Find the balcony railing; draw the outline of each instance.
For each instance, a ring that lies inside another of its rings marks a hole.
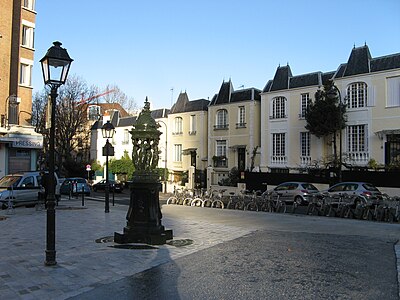
[[[214,130],[227,130],[229,126],[228,124],[218,124],[214,125]]]
[[[177,132],[172,132],[172,135],[181,135],[184,133],[181,131]]]
[[[312,161],[310,156],[300,156],[300,163],[302,166],[309,165],[310,165]]]
[[[287,115],[283,114],[279,114],[277,115],[270,115],[269,118],[271,120],[279,119],[283,119],[287,118]]]
[[[285,156],[271,156],[271,162],[272,164],[285,165],[287,162],[287,157]]]
[[[196,135],[196,131],[189,131],[188,134],[191,135]]]
[[[363,165],[367,164],[370,159],[369,154],[369,152],[349,152],[348,154],[347,152],[347,157],[346,161],[352,164],[361,165]]]
[[[242,122],[243,123],[236,123],[236,127],[237,129],[240,128],[246,128],[246,123]]]
[[[213,159],[213,163],[214,167],[219,167],[224,168],[228,167],[228,158],[227,160],[226,156],[214,156]]]

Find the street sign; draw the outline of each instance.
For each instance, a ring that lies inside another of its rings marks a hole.
[[[86,166],[86,171],[91,171],[91,165],[89,164],[87,165]]]

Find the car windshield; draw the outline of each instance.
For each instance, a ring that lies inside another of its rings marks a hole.
[[[302,184],[302,187],[305,189],[309,190],[313,190],[318,191],[318,190],[314,185],[307,183],[306,184]]]
[[[21,179],[23,177],[21,176],[17,176],[7,175],[0,179],[0,188],[8,188],[12,186],[12,187],[16,187]]]
[[[80,183],[86,183],[85,179],[81,178],[75,180],[77,181],[75,182]]]
[[[366,190],[370,191],[379,192],[379,191],[374,185],[366,183],[367,184],[363,184],[363,186]]]

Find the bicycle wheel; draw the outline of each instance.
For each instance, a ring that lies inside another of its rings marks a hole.
[[[188,197],[189,198],[185,198],[183,201],[183,205],[186,206],[191,206],[191,202],[194,200],[192,198]]]
[[[202,207],[203,205],[203,200],[200,198],[196,198],[191,202],[191,206]]]
[[[230,200],[229,201],[227,205],[227,209],[234,209],[235,205],[233,200],[232,199]]]
[[[313,215],[314,213],[315,208],[315,204],[311,203],[307,206],[306,215]]]
[[[224,209],[224,203],[220,200],[214,200],[213,202],[212,200],[211,207],[216,208]]]
[[[286,203],[282,201],[283,202],[280,202],[278,203],[276,208],[276,212],[281,213],[286,213],[287,208]]]
[[[238,210],[243,210],[245,209],[245,205],[244,201],[238,201],[235,205],[235,209]]]
[[[251,201],[251,202],[247,204],[246,209],[246,210],[253,211],[258,211],[258,205],[253,201]]]
[[[172,204],[177,204],[177,202],[178,202],[176,197],[174,196],[172,196],[168,198],[167,201],[167,205]]]
[[[205,199],[204,201],[203,199],[202,207],[208,207],[208,208],[212,207],[212,201],[209,199]]]

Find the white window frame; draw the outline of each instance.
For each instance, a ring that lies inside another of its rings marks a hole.
[[[279,119],[286,118],[286,98],[282,96],[279,96],[272,99],[272,113],[271,118],[274,119]]]
[[[350,108],[362,108],[367,106],[367,84],[364,82],[352,82],[354,83],[350,83],[347,87],[347,102],[348,100],[347,107]]]
[[[182,162],[182,144],[174,144],[174,161],[177,162]]]
[[[284,157],[285,155],[285,148],[286,140],[285,142],[286,134],[284,133],[273,133],[272,136],[272,154],[274,157],[279,156]]]
[[[301,149],[300,149],[302,158],[303,157],[309,157],[311,152],[310,151],[310,132],[300,132],[300,143]]]
[[[368,129],[366,124],[361,124],[363,125],[351,125],[347,126],[347,149],[349,153],[360,152],[367,152],[368,150],[368,138],[367,140]]]
[[[227,128],[228,113],[226,109],[219,109],[216,114],[216,126],[214,126],[218,129],[223,129]]]
[[[25,47],[33,49],[34,47],[34,36],[35,24],[31,22],[24,20],[22,20],[21,39],[21,45]]]
[[[246,117],[245,112],[246,114],[245,106],[239,106],[238,109],[238,122],[237,127],[245,127],[246,125]]]
[[[20,63],[20,73],[19,84],[24,86],[28,86],[31,87],[32,81],[32,74],[33,62],[34,61],[23,58],[21,58]]]
[[[26,8],[33,11],[35,10],[35,0],[24,0],[22,4],[24,8]]]
[[[394,77],[386,78],[387,84],[387,100],[386,107],[399,107],[400,105],[400,76],[398,76]]]
[[[123,139],[122,144],[129,144],[130,136],[130,134],[128,129],[124,129],[123,135]]]
[[[300,111],[300,115],[299,113],[300,118],[305,118],[306,116],[307,110],[311,102],[311,101],[309,93],[302,93],[301,96]]]
[[[196,134],[196,115],[190,115],[190,120],[189,118],[190,125],[189,123],[190,129],[189,134],[194,135],[192,134]]]
[[[216,156],[225,156],[226,158],[227,150],[227,141],[225,140],[217,140],[216,143]]]
[[[100,106],[96,105],[90,105],[88,108],[88,119],[91,120],[98,120],[98,119],[100,115],[100,110],[101,112]]]
[[[182,117],[175,117],[174,122],[174,134],[179,135],[181,135],[183,132],[183,121]]]

